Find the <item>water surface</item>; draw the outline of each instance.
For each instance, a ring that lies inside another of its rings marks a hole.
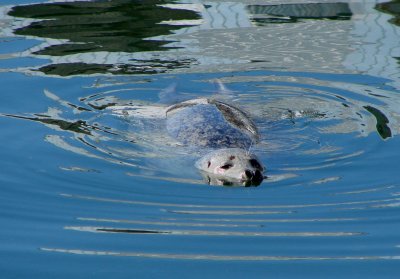
[[[396,278],[399,268],[399,177],[398,172],[400,111],[398,2],[374,1],[267,2],[212,2],[122,1],[5,1],[0,8],[0,64],[1,96],[0,111],[2,154],[0,178],[1,195],[0,274],[5,278],[80,278],[101,277],[132,278],[178,277],[291,278],[300,277],[315,278]],[[192,165],[200,153],[169,139],[162,119],[154,117],[161,105],[158,94],[176,82],[176,100],[215,95],[214,79],[220,79],[230,91],[230,101],[247,111],[259,128],[261,139],[252,149],[267,167],[267,179],[257,187],[225,187],[208,185]],[[134,115],[127,115],[116,106],[135,107]]]

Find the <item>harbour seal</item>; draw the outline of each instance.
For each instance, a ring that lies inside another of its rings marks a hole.
[[[166,124],[169,135],[185,145],[203,148],[210,151],[194,164],[202,173],[206,180],[210,184],[256,186],[260,184],[264,178],[264,166],[256,156],[249,151],[253,143],[258,142],[259,136],[256,126],[246,113],[234,106],[225,102],[207,98],[201,98],[185,101],[168,107],[166,111]]]

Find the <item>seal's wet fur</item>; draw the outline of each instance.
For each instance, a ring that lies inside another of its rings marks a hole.
[[[179,103],[169,107],[166,111],[167,121],[167,129],[170,135],[179,141],[190,146],[203,147],[209,149],[213,149],[213,151],[203,157],[196,162],[196,167],[202,171],[210,184],[237,185],[245,185],[247,186],[260,184],[263,179],[262,173],[264,168],[256,156],[248,151],[253,143],[258,142],[259,136],[256,126],[247,114],[238,108],[230,104],[214,99],[200,98]]]

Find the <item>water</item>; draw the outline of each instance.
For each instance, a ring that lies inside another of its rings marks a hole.
[[[399,148],[399,35],[397,2],[357,1],[311,3],[305,0],[297,3],[270,1],[268,5],[255,1],[237,2],[173,3],[122,1],[66,2],[62,4],[39,1],[2,1],[0,22],[1,142],[0,182],[1,188],[0,274],[2,278],[105,278],[208,277],[287,278],[397,278],[400,241],[398,152]],[[260,130],[261,140],[253,149],[267,167],[267,179],[257,187],[227,187],[207,185],[192,165],[199,153],[168,139],[162,119],[156,117],[160,110],[159,92],[177,82],[176,99],[211,96],[215,90],[213,80],[220,79],[233,94],[232,102],[249,112]],[[127,116],[115,107],[127,105],[136,108],[134,116]],[[12,7],[26,2],[43,4]]]

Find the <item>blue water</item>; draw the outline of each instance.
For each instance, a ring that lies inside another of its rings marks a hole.
[[[147,28],[162,20],[149,1],[139,14],[124,12],[139,9],[136,1],[116,1],[112,4],[92,1],[90,9],[80,2],[69,1],[59,9],[77,4],[74,9],[60,12],[52,6],[28,6],[25,11],[12,10],[20,1],[1,3],[0,32],[0,123],[1,127],[0,196],[0,278],[217,278],[397,278],[399,270],[400,182],[398,171],[400,110],[399,83],[399,27],[389,20],[397,16],[390,4],[369,1],[337,5],[295,5],[273,2],[260,8],[246,3],[209,2],[207,8],[198,2],[183,15],[175,5],[168,16],[175,20],[194,20],[180,25],[162,25],[157,38]],[[262,139],[252,149],[266,166],[266,179],[257,187],[227,187],[207,184],[192,165],[199,154],[167,137],[163,119],[147,117],[140,109],[133,117],[121,114],[118,106],[160,109],[159,92],[176,82],[176,99],[212,96],[215,92],[213,81],[219,78],[234,96],[230,101],[248,112],[258,127]],[[70,22],[86,23],[76,29],[68,27]],[[35,18],[40,27],[33,28],[27,18]],[[138,32],[127,34],[130,27]],[[95,9],[99,17],[91,17]]]

